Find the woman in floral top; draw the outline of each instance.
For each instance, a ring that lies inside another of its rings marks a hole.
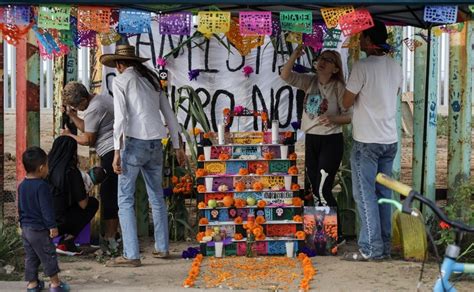
[[[301,130],[305,132],[305,166],[306,170],[305,193],[311,188],[321,203],[318,191],[321,180],[321,170],[325,170],[328,174],[322,189],[323,197],[329,207],[337,207],[337,202],[332,193],[334,180],[342,159],[343,151],[343,142],[342,125],[350,123],[351,119],[351,109],[344,109],[342,105],[342,98],[345,88],[345,84],[340,54],[336,51],[326,50],[311,63],[317,74],[307,74],[291,72],[296,60],[304,54],[303,48],[300,44],[292,54],[281,70],[281,78],[289,84],[302,90],[306,93],[303,103],[303,111],[301,125]],[[341,235],[341,224],[338,224],[338,234]],[[342,240],[341,236],[338,241]]]

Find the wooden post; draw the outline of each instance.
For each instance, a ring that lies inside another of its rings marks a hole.
[[[438,89],[439,55],[439,37],[432,36],[431,31],[428,34],[429,44],[429,52],[427,82],[427,94],[425,108],[425,130],[424,149],[423,180],[422,190],[424,195],[435,202],[436,188],[436,166],[437,144],[437,111]],[[425,219],[433,215],[429,208],[423,207],[422,209]]]
[[[17,184],[24,180],[25,172],[22,163],[21,157],[26,148],[32,146],[40,146],[40,126],[39,103],[39,61],[40,63],[39,51],[34,32],[30,30],[26,39],[21,39],[17,47],[17,62],[16,66],[17,76],[17,93],[16,116],[16,162]]]
[[[414,99],[413,114],[413,144],[412,167],[412,185],[414,189],[420,192],[422,191],[423,159],[424,158],[423,151],[423,143],[425,131],[425,109],[426,87],[426,72],[427,66],[426,62],[427,58],[427,43],[423,41],[421,42],[424,43],[415,50],[414,79],[414,94],[413,101]],[[415,29],[419,34],[424,32],[420,29]]]
[[[473,36],[473,21],[468,21],[461,32],[453,33],[450,36],[450,58],[449,79],[449,111],[448,115],[449,125],[448,156],[448,200],[454,196],[456,189],[464,183],[469,181],[470,171],[471,137],[471,100],[472,90],[471,85],[473,58],[472,54]]]
[[[3,88],[4,84],[4,47],[3,38],[0,37],[0,224],[3,224],[4,214],[4,204],[5,200],[4,189],[4,92]]]

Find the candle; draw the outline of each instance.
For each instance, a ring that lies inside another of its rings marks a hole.
[[[273,120],[272,123],[271,131],[272,135],[272,144],[278,144],[279,142],[279,121],[277,120]]]
[[[218,124],[218,141],[219,145],[223,145],[225,144],[225,140],[224,136],[225,132],[225,125],[223,124]]]

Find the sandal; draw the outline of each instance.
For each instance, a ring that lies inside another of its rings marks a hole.
[[[49,291],[50,292],[66,292],[70,291],[70,286],[66,283],[61,281],[59,286],[55,287],[51,287],[51,285],[50,284]]]
[[[38,280],[37,281],[37,286],[32,288],[27,288],[27,292],[37,292],[41,291],[44,287],[44,281]]]

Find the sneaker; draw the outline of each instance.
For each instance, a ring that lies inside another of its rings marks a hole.
[[[69,251],[67,247],[64,243],[61,243],[56,246],[56,253],[61,255],[72,256],[73,256],[81,254],[82,253],[78,252]]]
[[[27,288],[27,292],[40,292],[44,287],[44,281],[38,280],[37,282],[37,286],[33,288]]]
[[[341,259],[343,260],[350,261],[360,261],[365,262],[369,261],[374,262],[379,262],[384,260],[385,258],[384,256],[374,257],[368,257],[359,251],[355,252],[345,252]]]
[[[139,259],[127,259],[122,256],[118,257],[117,257],[106,262],[105,266],[108,267],[137,267],[141,266],[141,260]]]
[[[51,285],[50,284],[49,291],[50,292],[66,292],[70,291],[70,286],[68,284],[61,281],[59,286],[55,287],[51,287]]]
[[[152,252],[153,257],[157,258],[161,258],[163,259],[168,258],[170,254],[169,255],[169,251],[161,252],[155,250],[155,251]]]

